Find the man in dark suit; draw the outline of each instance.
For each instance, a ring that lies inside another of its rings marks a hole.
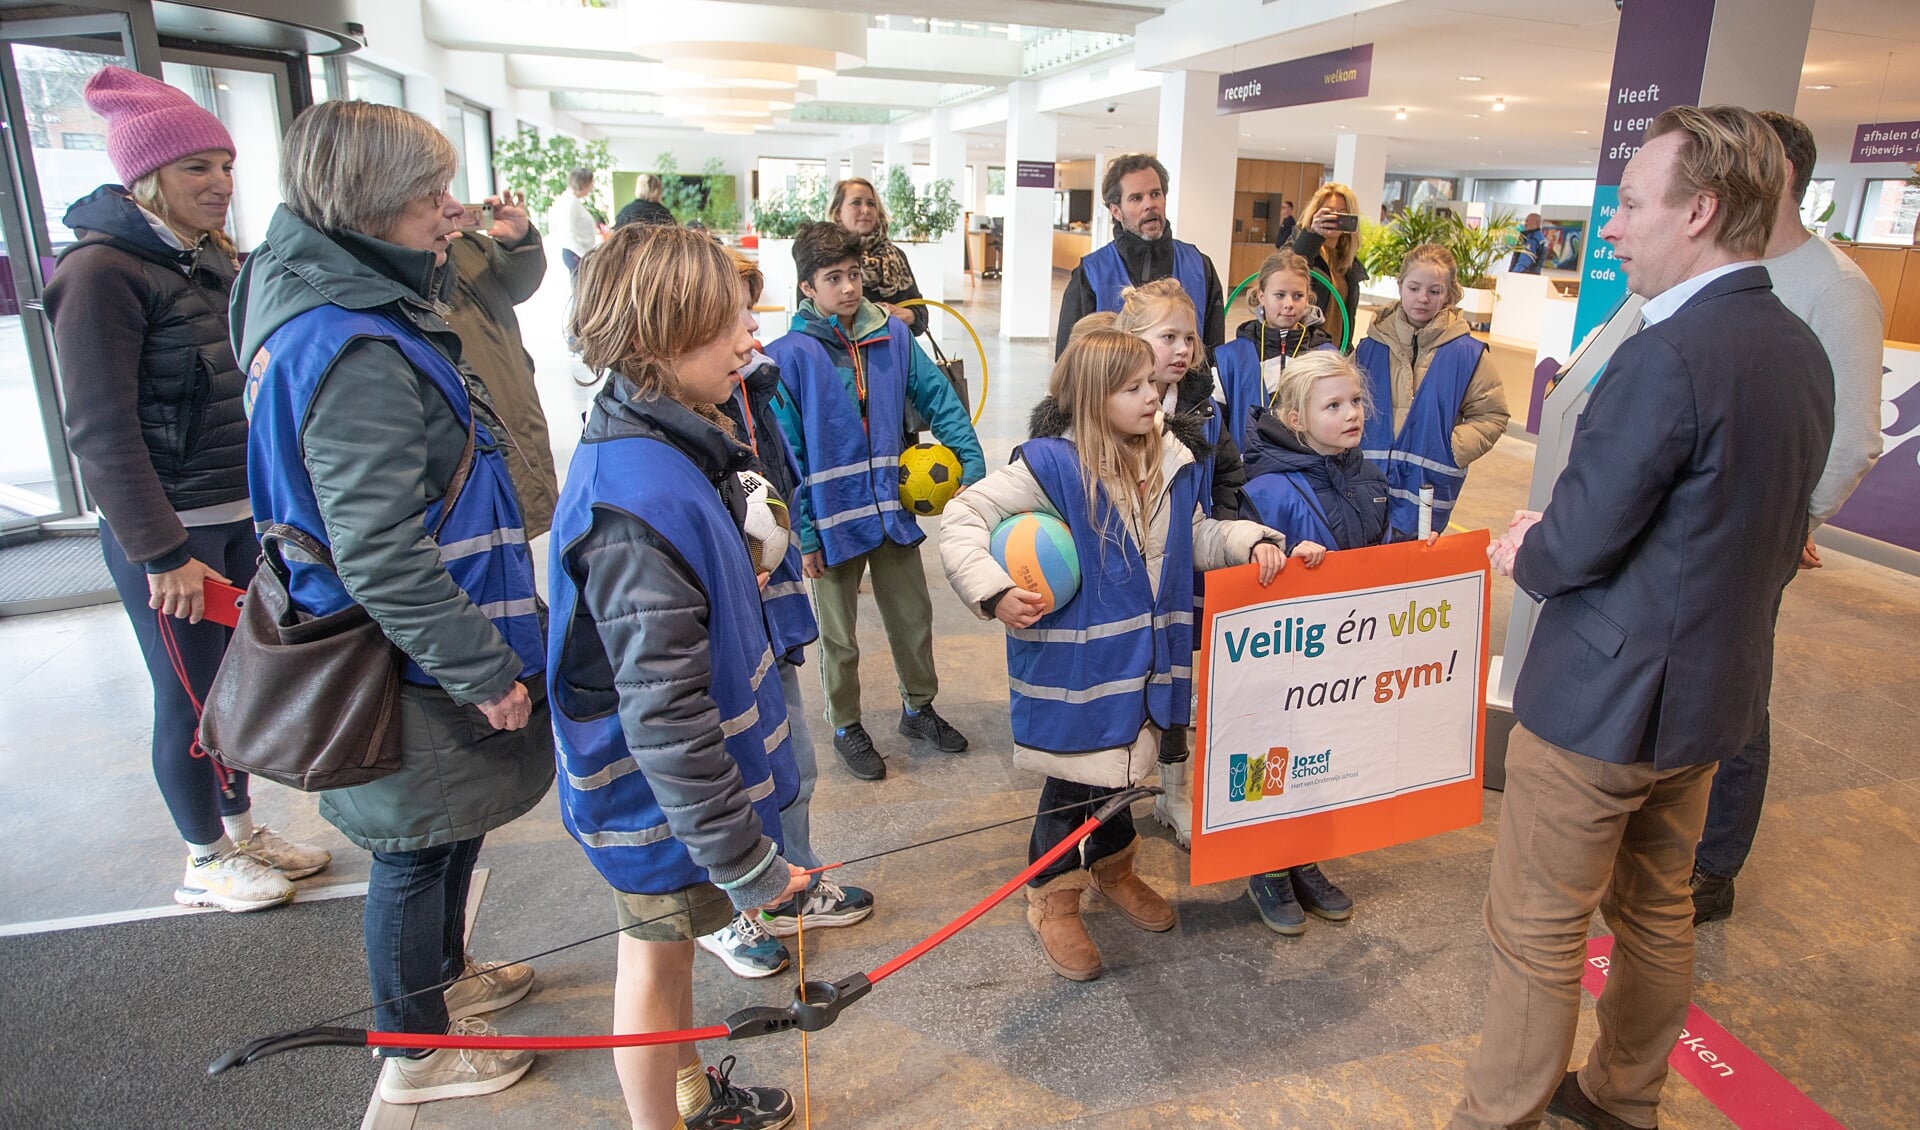
[[[1771,680],[1773,602],[1796,566],[1807,530],[1806,507],[1826,457],[1833,426],[1833,374],[1819,340],[1774,297],[1766,270],[1755,265],[1768,241],[1784,176],[1784,153],[1773,131],[1746,109],[1681,107],[1661,113],[1621,180],[1619,209],[1604,230],[1634,292],[1646,297],[1644,328],[1613,355],[1577,427],[1567,464],[1537,525],[1520,519],[1491,553],[1524,591],[1545,602],[1516,687],[1508,776],[1485,914],[1495,957],[1480,1046],[1470,1058],[1453,1128],[1533,1127],[1547,1110],[1592,1128],[1654,1127],[1669,1056],[1689,1006],[1694,940],[1689,879],[1716,763],[1736,753],[1763,719]],[[1618,939],[1597,1013],[1599,1033],[1582,1069],[1570,1073],[1588,921],[1597,907]]]

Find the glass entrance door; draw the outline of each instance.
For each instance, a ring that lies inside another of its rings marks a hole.
[[[82,502],[64,436],[50,330],[42,299],[59,253],[77,237],[61,220],[71,204],[101,184],[118,180],[106,155],[104,122],[87,107],[81,93],[88,79],[107,64],[136,68],[134,37],[127,14],[64,7],[54,19],[9,19],[0,29],[0,114],[5,136],[0,153],[0,359],[0,531],[80,514]],[[157,41],[149,39],[143,58],[157,53]]]

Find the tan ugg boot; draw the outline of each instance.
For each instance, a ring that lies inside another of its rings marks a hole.
[[[1097,947],[1086,931],[1081,915],[1082,896],[1091,879],[1085,870],[1076,870],[1056,877],[1037,888],[1027,887],[1027,919],[1040,943],[1047,961],[1060,976],[1076,981],[1089,981],[1100,977],[1103,968]]]
[[[1140,843],[1137,838],[1121,851],[1091,864],[1092,886],[1109,900],[1122,915],[1135,925],[1148,931],[1161,932],[1172,929],[1177,923],[1177,915],[1169,902],[1136,875],[1133,864]]]

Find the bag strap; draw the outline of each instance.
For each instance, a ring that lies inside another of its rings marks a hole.
[[[431,536],[437,541],[441,530],[450,516],[470,476],[475,455],[476,437],[476,410],[470,399],[468,425],[463,453],[443,496],[442,511],[431,532]]]

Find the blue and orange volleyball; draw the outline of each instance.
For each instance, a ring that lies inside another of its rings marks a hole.
[[[990,553],[1020,588],[1039,594],[1046,600],[1044,612],[1051,613],[1072,599],[1081,581],[1079,564],[1069,528],[1057,518],[1043,513],[1027,512],[1008,517],[997,526],[991,538]]]

